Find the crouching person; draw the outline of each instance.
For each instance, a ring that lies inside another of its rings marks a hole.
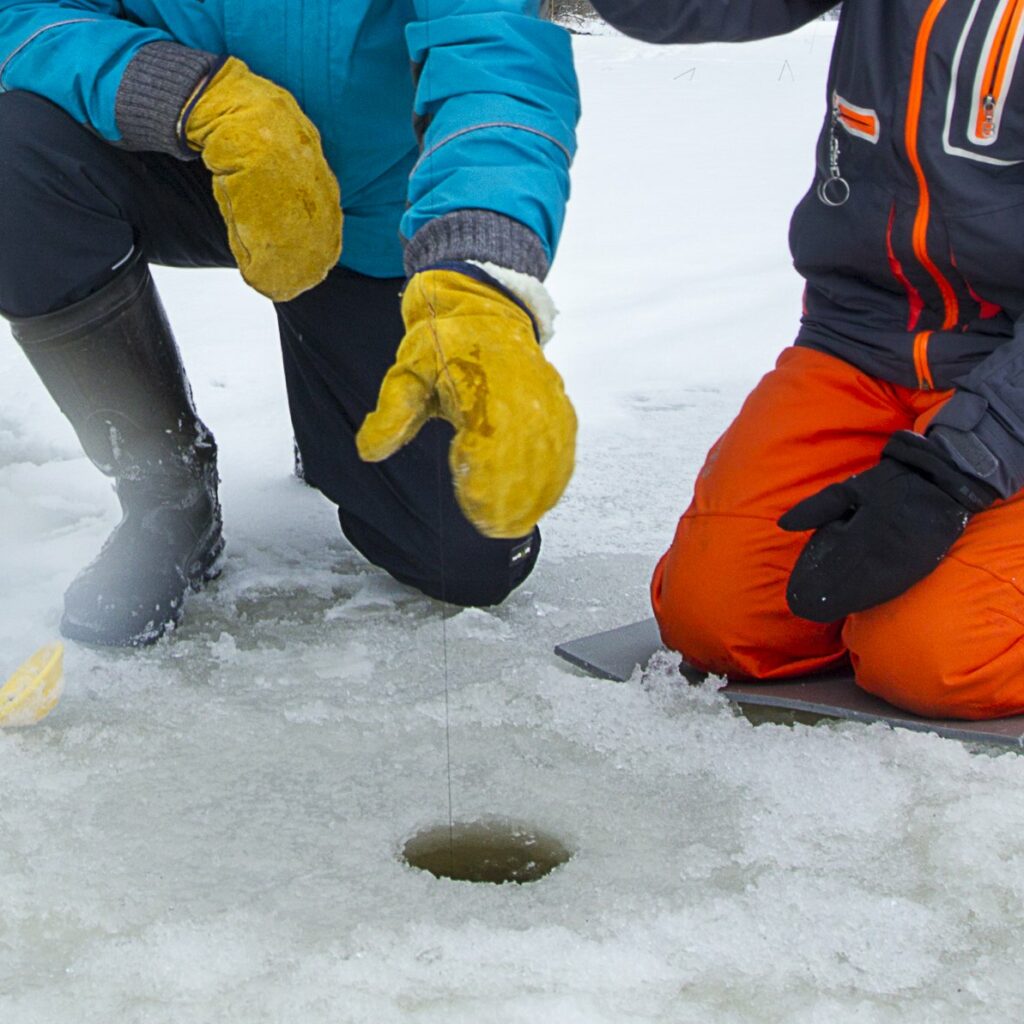
[[[827,111],[817,151],[817,176],[794,214],[790,236],[795,265],[806,281],[805,306],[796,340],[751,394],[734,422],[710,452],[670,547],[651,581],[653,606],[665,641],[706,671],[765,680],[819,671],[850,657],[861,688],[925,716],[979,719],[1024,714],[1024,333],[1024,218],[1018,169],[1024,159],[1024,73],[1014,74],[1024,27],[998,4],[960,5],[889,0],[845,0],[830,71]],[[834,7],[832,0],[648,0],[594,0],[601,14],[627,33],[655,42],[743,41],[789,31]]]
[[[216,574],[223,543],[215,441],[199,416],[148,266],[238,267],[249,284],[276,304],[292,424],[308,480],[337,504],[341,529],[366,558],[433,597],[461,604],[495,605],[530,573],[539,551],[538,519],[559,499],[572,471],[576,419],[559,376],[540,351],[553,311],[542,284],[560,234],[579,106],[566,33],[539,17],[536,0],[423,0],[405,5],[314,1],[299,20],[289,5],[262,0],[236,6],[175,1],[0,2],[0,309],[40,378],[72,424],[89,459],[114,481],[124,517],[96,559],[66,592],[61,632],[82,642],[110,645],[150,644],[180,620],[185,594]]]

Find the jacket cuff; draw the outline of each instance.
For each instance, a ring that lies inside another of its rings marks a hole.
[[[431,221],[418,230],[405,247],[405,272],[410,277],[419,270],[444,262],[471,260],[495,264],[543,280],[549,271],[549,260],[539,237],[520,222],[496,212],[480,209],[457,210]]]
[[[179,125],[184,108],[203,81],[211,77],[224,61],[224,57],[171,42],[155,42],[141,48],[127,66],[117,92],[115,111],[117,125],[121,135],[121,146],[128,149],[161,152],[182,159],[193,159],[198,155],[187,146],[179,131]]]
[[[933,419],[926,432],[928,439],[941,448],[959,469],[994,488],[1002,498],[1008,498],[1024,486],[1024,443],[1019,432],[1009,427],[1004,417],[997,416],[986,400],[979,395],[958,390]]]
[[[926,437],[908,430],[900,430],[893,434],[881,453],[915,469],[926,479],[957,501],[970,513],[986,510],[1001,496],[998,491],[972,474],[964,472],[952,463],[949,452],[937,443],[934,430]]]

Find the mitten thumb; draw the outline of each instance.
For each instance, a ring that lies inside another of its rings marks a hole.
[[[367,415],[356,436],[357,449],[361,460],[368,462],[379,462],[388,458],[414,438],[433,411],[432,396],[422,379],[403,366],[393,366],[385,377],[379,394],[377,408]]]

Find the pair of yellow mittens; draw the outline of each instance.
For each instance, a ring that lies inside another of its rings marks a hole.
[[[576,418],[559,376],[537,345],[532,317],[499,289],[455,270],[437,269],[414,275],[406,289],[402,306],[407,332],[382,386],[377,409],[366,419],[357,437],[359,453],[367,462],[384,460],[412,439],[426,420],[437,415],[452,423],[456,431],[449,456],[459,506],[482,534],[498,538],[525,537],[563,492],[573,470]],[[202,91],[186,120],[186,136],[213,174],[215,196],[228,227],[230,244],[244,278],[257,290],[277,301],[286,301],[320,282],[337,262],[341,249],[342,218],[338,185],[322,153],[319,134],[289,92],[250,71],[243,62],[231,57]]]

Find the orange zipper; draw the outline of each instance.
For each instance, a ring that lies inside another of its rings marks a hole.
[[[1003,12],[989,48],[981,82],[974,127],[974,138],[980,142],[993,142],[998,132],[996,112],[1003,93],[1014,50],[1014,41],[1020,29],[1021,18],[1024,13],[1024,0],[1010,0]]]
[[[871,135],[875,134],[876,126],[874,119],[861,116],[841,106],[840,109],[840,119],[852,129]]]
[[[945,313],[941,330],[948,330],[955,326],[959,317],[958,301],[953,287],[932,260],[927,249],[927,236],[930,214],[930,194],[927,180],[918,154],[918,134],[923,96],[923,87],[930,36],[936,19],[948,0],[931,0],[919,29],[915,45],[906,117],[905,141],[908,157],[918,185],[919,201],[913,224],[912,241],[914,254],[936,284],[942,297]],[[927,343],[931,332],[923,332],[915,338],[915,364],[920,388],[931,387],[931,376],[927,362]]]
[[[837,117],[850,132],[863,136],[872,141],[877,141],[879,133],[877,116],[872,112],[855,109],[837,95],[834,100],[834,106]]]

